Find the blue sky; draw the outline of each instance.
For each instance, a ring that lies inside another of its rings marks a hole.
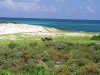
[[[0,17],[15,17],[30,18],[47,18],[62,19],[87,19],[96,20],[100,20],[100,0],[0,0]]]

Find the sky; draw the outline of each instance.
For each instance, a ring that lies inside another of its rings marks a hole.
[[[95,20],[100,20],[100,0],[0,0],[0,17],[11,17],[26,18],[45,18],[50,19],[48,18],[53,19],[80,19]]]

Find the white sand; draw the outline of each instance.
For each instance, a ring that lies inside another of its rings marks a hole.
[[[42,26],[29,25],[25,24],[17,24],[10,23],[6,24],[0,24],[0,34],[9,34],[13,33],[26,32],[37,32],[35,33],[40,32],[46,32]]]
[[[8,34],[19,33],[30,32],[32,32],[28,34],[34,35],[37,36],[35,35],[42,36],[93,36],[90,34],[76,32],[58,32],[60,31],[54,28],[46,28],[42,26],[31,25],[23,24],[19,24],[7,23],[9,24],[3,23],[5,24],[0,24],[0,34]]]

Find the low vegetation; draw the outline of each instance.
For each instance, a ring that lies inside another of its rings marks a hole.
[[[10,39],[1,39],[0,42],[0,75],[100,75],[100,44],[96,42],[99,42],[99,39],[96,37],[96,39],[93,38],[96,36],[91,37],[77,37],[68,37],[60,36],[62,37],[58,37],[52,38],[52,41],[44,41],[40,39],[42,38],[40,37],[37,38],[41,40],[37,40],[35,39],[38,37],[34,38],[30,37],[12,40]],[[98,38],[100,36],[99,34]]]
[[[100,34],[97,36],[92,36],[92,38],[90,39],[95,40],[100,40]]]
[[[3,20],[5,21],[0,21],[0,23],[6,23],[7,24],[8,23],[19,24],[19,22],[10,22]]]

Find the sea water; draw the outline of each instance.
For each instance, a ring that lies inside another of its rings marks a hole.
[[[64,19],[44,19],[30,18],[6,18],[0,17],[0,21],[16,22],[25,23],[23,24],[37,25],[51,27],[61,29],[73,31],[73,30],[75,31],[79,31],[94,32],[100,32],[100,20],[78,20]]]

